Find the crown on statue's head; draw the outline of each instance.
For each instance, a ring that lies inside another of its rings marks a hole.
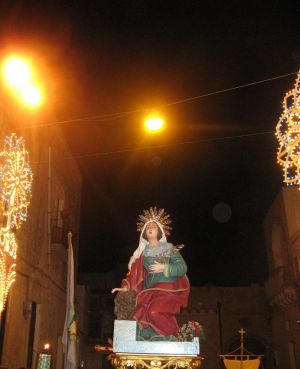
[[[170,215],[166,213],[164,209],[159,209],[155,206],[156,207],[150,207],[150,209],[148,210],[143,210],[142,215],[141,213],[138,217],[137,228],[138,231],[142,231],[146,223],[151,222],[156,222],[160,224],[161,225],[166,236],[169,236],[172,229],[169,225],[173,222],[169,219]]]

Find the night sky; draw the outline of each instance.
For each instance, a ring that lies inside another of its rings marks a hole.
[[[96,117],[60,124],[83,175],[82,212],[80,233],[79,272],[100,272],[112,270],[117,263],[126,263],[138,244],[136,221],[142,210],[153,206],[164,207],[173,219],[173,232],[168,240],[185,245],[182,253],[189,267],[188,275],[193,285],[212,283],[222,285],[240,285],[263,281],[267,274],[267,267],[263,228],[263,219],[281,186],[282,173],[276,162],[276,141],[273,132],[281,111],[281,102],[285,92],[294,86],[295,75],[184,102],[176,103],[184,99],[296,72],[300,65],[299,27],[300,14],[293,2],[273,2],[270,8],[258,2],[241,6],[239,1],[223,2],[180,1],[112,1],[78,2],[2,2],[0,11],[2,49],[7,50],[13,42],[23,49],[32,49],[42,65],[56,77],[48,85],[53,114],[57,120],[71,120],[83,117]],[[143,131],[142,122],[144,116],[150,109],[158,109],[166,119],[166,128],[162,133],[150,136]],[[121,111],[129,114],[112,115]]]

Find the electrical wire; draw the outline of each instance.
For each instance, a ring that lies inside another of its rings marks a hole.
[[[96,115],[84,117],[52,122],[38,125],[24,126],[23,125],[22,129],[37,128],[49,127],[50,126],[68,124],[66,123],[85,122],[101,122],[110,121],[122,118],[126,116],[134,114],[140,112],[146,112],[150,109],[134,109],[136,110],[125,111],[113,113]],[[158,109],[170,106],[175,105],[181,104],[193,101],[210,96],[217,95],[236,90],[265,83],[284,78],[297,74],[299,72],[293,72],[291,73],[285,74],[257,81],[235,86],[224,89],[190,97],[175,101],[160,105],[157,107]]]
[[[209,138],[205,139],[193,140],[188,141],[157,145],[139,147],[126,149],[115,150],[103,152],[103,151],[85,154],[75,155],[70,156],[65,158],[57,159],[54,161],[61,161],[78,159],[82,159],[92,157],[96,157],[113,155],[146,150],[152,150],[166,148],[174,146],[192,145],[194,144],[211,142],[222,141],[233,139],[237,139],[242,138],[258,136],[269,135],[271,134],[274,135],[274,131],[266,131],[262,132],[258,132],[246,134],[235,135]],[[40,163],[42,162],[34,162],[34,164]],[[47,161],[43,162],[46,163]]]
[[[190,145],[200,143],[219,141],[265,135],[274,134],[274,131],[265,131],[263,132],[258,132],[246,134],[218,137],[188,141],[165,144],[140,147],[125,149],[103,152],[99,152],[77,155],[73,155],[59,160],[67,160],[82,159],[90,157],[105,156],[125,153],[151,149],[152,150],[175,146]],[[122,117],[139,112],[145,111],[145,109],[135,109],[137,110],[126,111],[108,114],[97,115],[61,121],[58,121],[46,124],[42,124],[38,126],[23,127],[21,128],[46,127],[54,125],[76,122],[82,122],[86,121],[93,122],[100,122],[109,121],[122,118]],[[258,81],[236,86],[213,92],[195,96],[179,100],[162,105],[160,107],[164,107],[188,102],[210,96],[224,93],[235,90],[260,84],[276,80],[297,74],[296,72],[285,74]]]

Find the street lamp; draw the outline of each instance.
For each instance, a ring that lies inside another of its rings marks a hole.
[[[24,59],[14,56],[9,56],[3,63],[2,71],[3,77],[5,81],[8,86],[15,89],[19,89],[25,86],[29,81],[31,77],[31,73],[29,65]]]
[[[162,117],[157,113],[152,113],[148,115],[145,120],[145,126],[148,131],[155,132],[159,131],[162,129],[164,125],[164,121]]]
[[[33,85],[26,85],[25,87],[21,89],[21,100],[27,105],[33,107],[39,106],[42,100],[42,97],[40,89],[37,86]]]
[[[34,74],[29,62],[23,58],[15,56],[10,56],[4,60],[2,67],[2,75],[4,80],[6,84],[14,93],[17,98],[25,105],[32,108],[36,107],[40,105],[42,101],[42,96],[41,89],[37,85],[33,77]]]

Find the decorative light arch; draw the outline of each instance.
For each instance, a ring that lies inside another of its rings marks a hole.
[[[20,227],[22,222],[26,220],[28,207],[30,203],[33,174],[29,162],[29,154],[25,147],[25,140],[21,137],[17,137],[14,133],[4,139],[4,147],[0,154],[0,313],[4,309],[8,293],[11,286],[15,280],[16,274],[17,244],[14,231]]]
[[[287,92],[283,100],[283,112],[279,119],[276,128],[276,136],[279,142],[279,147],[277,155],[277,161],[283,168],[283,181],[288,185],[296,185],[300,186],[300,71],[297,76],[294,89]]]

